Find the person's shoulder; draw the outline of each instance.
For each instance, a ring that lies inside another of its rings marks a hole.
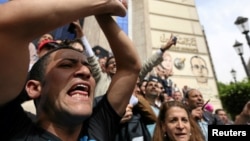
[[[217,116],[208,111],[204,110],[203,113],[203,115],[207,118],[211,119],[215,119],[216,117]]]
[[[205,119],[208,123],[210,125],[223,125],[223,123],[217,115],[213,114],[212,113],[208,111],[204,111],[203,114],[203,115]]]
[[[101,95],[94,98],[94,104],[93,104],[95,108],[97,104],[103,99],[104,95]]]

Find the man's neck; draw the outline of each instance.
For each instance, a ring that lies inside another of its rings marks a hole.
[[[82,125],[74,126],[71,127],[69,126],[60,125],[55,123],[43,122],[38,122],[38,126],[39,126],[52,134],[56,136],[62,140],[65,141],[74,141],[78,140],[78,138],[80,134],[82,127]]]
[[[151,106],[155,106],[155,99],[149,98],[150,97],[145,97],[145,98],[149,103]]]

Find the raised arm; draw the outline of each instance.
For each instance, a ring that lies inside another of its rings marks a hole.
[[[29,61],[29,57],[28,46],[29,42],[43,34],[49,32],[54,29],[70,22],[74,20],[85,16],[102,14],[106,13],[110,13],[114,15],[124,16],[126,14],[126,10],[121,2],[117,0],[92,0],[91,2],[88,0],[14,0],[1,5],[0,6],[0,14],[1,12],[0,21],[0,64],[4,67],[0,71],[0,79],[1,83],[0,88],[1,92],[0,99],[0,107],[16,97],[24,85],[28,70]]]
[[[163,53],[168,50],[168,49],[172,47],[171,46],[176,44],[176,41],[172,40],[174,39],[174,37],[171,33],[170,39],[165,43],[167,44],[164,45],[151,56],[143,62],[142,68],[139,74],[139,78],[141,83],[143,80],[150,71],[152,71],[153,68],[158,65],[163,61]]]
[[[107,15],[104,15],[100,16],[95,16],[106,37],[109,43],[115,58],[117,67],[117,71],[116,73],[112,78],[112,80],[108,90],[107,95],[109,101],[114,110],[120,115],[122,116],[124,113],[127,105],[131,96],[136,83],[141,66],[140,60],[136,50],[132,42],[126,34],[121,30],[117,24],[112,18],[111,16]]]
[[[87,58],[90,66],[91,66],[90,68],[93,76],[96,82],[96,83],[100,80],[102,75],[104,75],[101,73],[103,73],[100,65],[97,58],[92,49],[92,48],[89,43],[85,35],[84,34],[83,30],[79,22],[79,20],[77,21],[72,22],[75,26],[76,38],[77,38],[81,39],[84,45],[86,56],[87,54]]]

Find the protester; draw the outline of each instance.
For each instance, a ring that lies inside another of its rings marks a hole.
[[[204,141],[204,138],[202,133],[199,127],[184,104],[179,101],[168,101],[170,102],[165,102],[161,105],[159,113],[158,118],[154,132],[153,139],[152,141]]]
[[[6,66],[0,72],[0,76],[2,83],[0,89],[2,93],[0,98],[1,104],[0,112],[2,116],[0,122],[2,130],[1,139],[6,140],[92,140],[90,139],[109,141],[113,139],[118,125],[128,103],[137,79],[141,64],[137,53],[133,44],[124,32],[118,26],[110,15],[100,15],[103,14],[115,14],[120,16],[124,16],[126,12],[121,2],[117,0],[109,0],[99,1],[95,0],[90,3],[85,0],[78,1],[74,0],[57,1],[53,0],[38,0],[34,1],[24,0],[18,1],[11,1],[1,5],[0,10],[1,15],[0,20],[0,37],[4,40],[0,40],[1,49],[0,54],[1,63]],[[113,78],[109,89],[103,99],[98,104],[96,109],[92,110],[92,103],[95,86],[95,82],[93,78],[85,55],[75,49],[68,47],[60,47],[49,52],[37,61],[29,72],[28,80],[26,83],[29,63],[29,52],[27,46],[29,42],[38,36],[80,17],[89,16],[95,14],[98,22],[109,42],[111,47],[120,45],[120,48],[112,48],[113,53],[118,55],[116,56],[117,66],[117,71]],[[37,117],[37,122],[33,123],[27,116],[17,99],[19,93],[24,85],[27,93],[31,98],[36,99]],[[104,119],[109,120],[103,123]],[[5,12],[10,10],[11,8],[12,12]]]
[[[221,108],[215,110],[215,115],[216,115],[222,120],[225,125],[232,125],[235,123],[230,119],[229,118],[226,111],[223,109],[219,109]]]
[[[38,44],[37,53],[39,58],[40,58],[51,50],[52,50],[58,47],[58,43],[56,41],[52,40],[45,40],[41,42],[40,42],[39,46]]]
[[[220,118],[210,112],[206,110],[204,110],[204,101],[202,93],[199,90],[195,89],[189,89],[186,94],[185,96],[184,102],[189,109],[191,113],[191,114],[196,121],[199,125],[202,131],[204,136],[205,136],[206,141],[208,141],[208,125],[224,125]]]
[[[81,26],[75,22],[72,23],[74,23],[76,28],[77,38],[81,38],[82,41],[85,47],[87,56],[91,67],[92,72],[97,84],[95,94],[96,97],[103,95],[107,91],[113,76],[116,72],[117,67],[116,64],[116,60],[113,55],[109,56],[106,61],[103,69],[98,61],[98,58],[93,51],[87,39],[82,30]],[[139,74],[139,81],[143,81],[147,74],[152,70],[154,66],[158,65],[163,59],[163,53],[167,51],[170,47],[176,43],[173,39],[173,35],[171,35],[169,40],[167,41],[165,45],[160,48],[159,50],[146,60],[143,63],[142,68]]]
[[[177,101],[181,101],[182,103],[183,97],[183,93],[182,95],[181,91],[174,91],[172,95],[172,98]]]
[[[129,103],[126,109],[126,112],[121,121],[120,128],[120,129],[116,136],[116,140],[114,141],[131,141],[135,140],[146,141],[151,141],[151,137],[149,131],[148,131],[146,126],[147,124],[151,124],[156,122],[157,118],[154,112],[147,101],[144,98],[140,93],[141,93],[140,89],[138,85],[136,85],[133,94],[130,99],[130,105]],[[136,82],[139,82],[139,78],[138,81]]]
[[[159,113],[159,107],[155,104],[156,100],[162,92],[162,90],[159,84],[160,82],[161,84],[161,79],[158,77],[154,76],[150,76],[147,83],[145,87],[145,98],[150,105],[150,106],[153,110],[156,116],[157,117]],[[148,130],[150,133],[150,134],[152,138],[155,126],[155,123],[151,123],[153,124],[148,124],[147,126]]]

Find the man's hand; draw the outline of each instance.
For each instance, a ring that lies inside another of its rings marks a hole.
[[[74,29],[76,34],[76,38],[80,38],[84,36],[83,30],[81,25],[80,24],[79,18],[78,20],[71,22],[75,25],[75,29]]]
[[[128,9],[128,4],[127,0],[120,0],[126,9]]]
[[[203,112],[202,107],[197,107],[197,108],[192,110],[191,114],[194,119],[197,120],[201,120],[202,118]]]
[[[125,17],[127,12],[128,5],[127,4],[127,0],[110,0],[110,5],[107,6],[107,10],[111,11],[111,13],[110,13],[112,16],[116,16]]]
[[[124,123],[127,122],[132,118],[133,114],[132,109],[133,109],[133,105],[132,104],[128,104],[126,108],[126,111],[123,117],[120,122],[120,123]]]
[[[163,52],[169,49],[171,46],[176,44],[176,41],[174,36],[172,35],[174,34],[171,34],[170,39],[167,41],[165,45],[161,47],[161,49]]]

